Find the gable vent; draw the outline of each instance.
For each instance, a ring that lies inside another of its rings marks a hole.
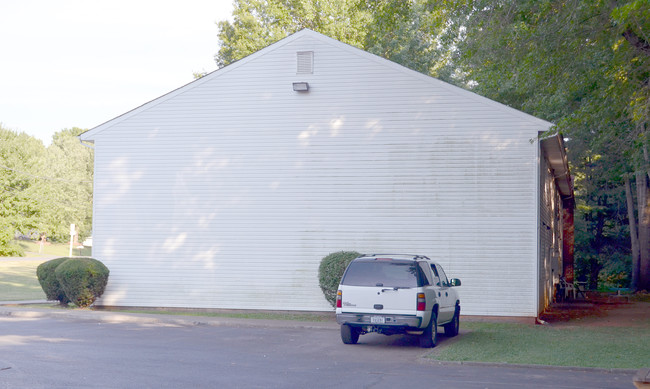
[[[301,51],[297,53],[297,74],[313,74],[313,51]]]

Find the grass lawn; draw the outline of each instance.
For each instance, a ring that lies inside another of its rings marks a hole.
[[[69,243],[51,243],[51,244],[43,246],[43,251],[41,255],[66,257],[69,256]],[[18,243],[26,253],[26,257],[38,257],[39,255],[40,243],[33,241],[19,241]],[[80,248],[73,247],[72,256],[91,256],[91,247],[86,247]]]
[[[443,343],[429,357],[436,360],[445,361],[480,362],[585,367],[639,369],[647,366],[650,359],[650,326],[625,328],[613,327],[557,327],[504,323],[470,323],[460,324],[469,333],[462,333],[456,338]]]
[[[54,243],[43,246],[43,251],[39,256],[39,250],[40,246],[37,242],[29,241],[18,241],[20,245],[26,253],[26,258],[17,260],[0,260],[0,301],[13,301],[36,300],[45,299],[45,295],[36,277],[36,269],[39,264],[45,261],[40,255],[47,256],[67,257],[69,254],[69,244],[63,243]],[[91,248],[85,248],[81,249],[73,248],[73,256],[91,256]]]
[[[24,259],[22,260],[0,261],[0,301],[44,300],[46,297],[36,277],[36,268],[44,260],[34,260]]]

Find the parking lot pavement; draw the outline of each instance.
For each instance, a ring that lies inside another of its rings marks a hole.
[[[630,388],[633,373],[592,371],[550,368],[452,364],[440,364],[423,357],[431,351],[419,348],[416,337],[365,335],[358,345],[345,345],[340,342],[336,322],[307,323],[272,320],[247,320],[227,318],[177,317],[82,310],[39,309],[14,307],[0,307],[0,387],[60,388],[77,387],[99,388],[146,387],[200,387],[267,388],[305,387],[318,388],[389,388],[413,386],[431,387],[494,388]]]
[[[17,305],[5,303],[0,303],[0,316],[31,319],[46,318],[54,318],[72,320],[90,321],[100,323],[132,323],[154,325],[193,326],[198,325],[235,327],[242,328],[297,328],[331,330],[339,330],[338,324],[334,321],[319,321],[315,322],[291,320],[257,319],[179,315],[154,314],[142,313],[129,313],[84,309],[64,309],[31,307],[27,305]],[[46,301],[36,301],[36,303],[49,303]]]

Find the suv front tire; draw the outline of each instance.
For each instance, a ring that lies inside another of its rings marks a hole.
[[[450,323],[444,325],[445,336],[449,337],[453,337],[458,335],[459,331],[459,322],[460,310],[460,306],[457,305],[455,309],[454,317]]]
[[[420,347],[425,348],[432,348],[436,346],[438,338],[437,325],[437,313],[432,311],[431,315],[431,319],[429,324],[419,338]]]

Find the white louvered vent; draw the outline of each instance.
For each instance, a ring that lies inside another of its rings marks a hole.
[[[313,74],[313,57],[314,51],[301,51],[297,53],[297,74]]]

